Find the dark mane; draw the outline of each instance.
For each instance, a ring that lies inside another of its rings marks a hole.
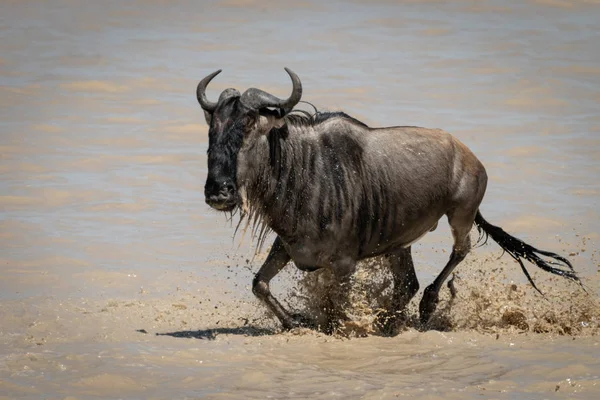
[[[323,112],[316,109],[315,106],[315,113],[311,114],[304,110],[296,109],[293,110],[284,117],[287,123],[296,126],[308,126],[310,127],[318,125],[328,120],[335,118],[342,118],[361,126],[368,128],[366,124],[356,119],[341,111],[333,112]]]

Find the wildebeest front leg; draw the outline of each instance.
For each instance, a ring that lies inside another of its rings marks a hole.
[[[398,323],[406,318],[406,307],[419,289],[419,283],[415,271],[411,253],[411,246],[400,249],[387,255],[389,261],[394,283],[391,306],[389,310],[379,316],[379,322],[384,332],[392,334]]]
[[[284,247],[281,239],[277,237],[274,242],[266,260],[254,277],[252,290],[255,295],[264,302],[280,321],[285,329],[291,329],[297,327],[308,325],[300,316],[291,316],[271,293],[269,287],[269,281],[282,270],[291,259]]]
[[[332,307],[329,311],[327,332],[333,332],[340,326],[343,321],[348,321],[349,319],[346,312],[351,305],[352,282],[351,279],[356,269],[356,261],[349,259],[343,259],[332,262],[332,270],[336,279],[336,284],[329,296],[332,302]]]

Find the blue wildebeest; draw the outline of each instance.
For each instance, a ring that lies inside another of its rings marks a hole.
[[[302,316],[289,313],[270,292],[269,282],[291,259],[300,270],[310,271],[330,267],[341,285],[346,285],[359,260],[380,255],[389,257],[394,284],[392,308],[387,315],[392,319],[400,313],[419,289],[411,255],[411,245],[437,226],[438,221],[443,215],[447,216],[454,242],[449,260],[437,278],[425,290],[419,306],[420,321],[425,326],[436,307],[440,288],[456,266],[463,260],[471,248],[469,233],[475,223],[482,238],[490,237],[518,262],[532,285],[537,289],[523,263],[524,259],[547,271],[579,282],[570,262],[557,254],[536,249],[486,221],[478,210],[486,189],[487,175],[483,165],[463,143],[442,130],[410,126],[372,128],[341,112],[307,114],[293,109],[301,100],[302,88],[298,75],[285,68],[293,83],[292,95],[285,101],[254,87],[241,94],[235,89],[225,89],[216,102],[208,101],[205,89],[220,70],[205,77],[197,86],[197,97],[209,126],[208,175],[205,186],[205,200],[213,209],[228,212],[239,210],[242,216],[277,234],[266,260],[253,280],[253,291],[277,317],[287,330],[308,323]]]

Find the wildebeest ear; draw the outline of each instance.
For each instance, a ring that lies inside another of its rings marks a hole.
[[[208,126],[210,127],[210,126],[212,119],[212,114],[208,112],[205,110],[203,110],[204,112],[205,119]]]
[[[270,108],[264,107],[259,110],[260,114],[263,115],[272,117],[277,118],[282,118],[284,115],[284,110],[280,108]]]
[[[262,134],[268,134],[272,128],[278,128],[282,126],[285,122],[282,118],[279,117],[279,112],[275,110],[262,109],[258,116],[257,125],[258,131]]]

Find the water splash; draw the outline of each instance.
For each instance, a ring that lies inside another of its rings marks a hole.
[[[403,323],[396,327],[394,333],[398,333],[407,328],[430,329],[445,331],[475,331],[483,333],[498,333],[510,331],[580,336],[600,334],[600,307],[597,297],[584,291],[576,285],[561,278],[538,272],[535,277],[542,287],[549,288],[544,298],[527,283],[521,282],[513,261],[489,254],[481,256],[470,256],[459,268],[453,282],[455,293],[446,287],[440,292],[440,300],[437,310],[426,327],[420,326],[418,320],[418,305],[423,291],[418,293],[408,306]],[[385,335],[390,333],[382,329],[382,318],[391,303],[393,280],[385,258],[381,257],[359,263],[349,291],[341,294],[332,273],[325,269],[310,273],[298,273],[293,277],[297,282],[287,299],[289,306],[314,320],[321,330],[343,336]],[[588,280],[588,284],[597,285],[596,281]]]

